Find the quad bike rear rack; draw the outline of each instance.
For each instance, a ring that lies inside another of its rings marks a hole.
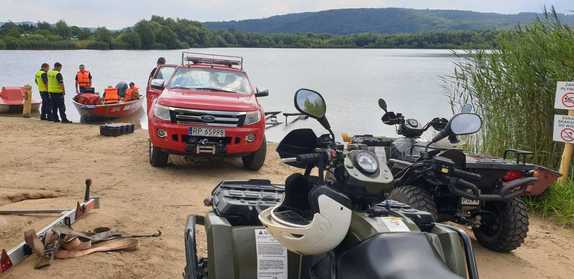
[[[495,193],[483,194],[476,185],[466,183],[460,184],[451,183],[448,187],[450,191],[460,196],[471,200],[490,201],[504,201],[526,194],[529,186],[536,183],[539,179],[538,177],[524,177],[508,182],[503,182],[499,191]],[[414,164],[413,163],[406,161],[395,159],[388,160],[397,168],[404,169]]]
[[[42,239],[48,231],[50,231],[54,226],[63,224],[69,226],[75,223],[80,218],[87,214],[88,210],[99,208],[99,197],[92,197],[90,191],[91,183],[91,179],[87,179],[85,182],[84,199],[81,203],[77,202],[76,208],[64,210],[59,209],[53,210],[48,209],[44,210],[18,210],[20,211],[13,210],[14,214],[32,214],[61,212],[61,216],[54,221],[37,232],[37,236]],[[7,251],[4,249],[1,250],[0,259],[0,274],[9,271],[14,266],[25,260],[32,252],[31,248],[24,241],[14,248]]]

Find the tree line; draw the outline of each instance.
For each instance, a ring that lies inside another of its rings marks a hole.
[[[494,47],[501,31],[461,31],[387,35],[379,33],[363,33],[347,35],[333,35],[309,33],[290,34],[286,33],[273,33],[269,34],[242,32],[234,30],[210,30],[199,22],[183,19],[176,19],[154,16],[149,20],[143,20],[131,27],[115,31],[102,27],[93,29],[70,26],[63,21],[52,24],[42,22],[35,24],[18,24],[10,22],[3,24],[0,28],[0,49],[96,49],[100,50],[117,49],[183,49],[201,47],[297,48],[430,48],[453,49],[488,49]]]

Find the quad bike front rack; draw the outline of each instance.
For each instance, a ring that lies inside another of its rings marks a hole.
[[[41,239],[45,237],[45,234],[57,225],[62,225],[70,226],[76,222],[80,218],[87,214],[88,210],[99,208],[99,198],[91,196],[90,190],[92,182],[91,179],[86,179],[85,183],[84,198],[82,202],[77,202],[76,208],[70,209],[63,209],[29,210],[10,211],[14,214],[28,214],[51,213],[57,213],[61,212],[61,216],[38,232],[37,235]],[[24,241],[14,248],[7,251],[4,249],[1,250],[0,259],[0,274],[9,271],[14,266],[25,260],[32,252],[31,248]]]

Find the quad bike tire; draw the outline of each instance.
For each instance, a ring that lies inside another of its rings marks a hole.
[[[264,137],[261,147],[255,152],[248,155],[242,157],[243,164],[246,169],[254,171],[258,171],[264,164],[266,156],[267,146],[266,140]]]
[[[157,148],[153,146],[153,145],[150,140],[149,145],[149,158],[150,164],[154,167],[161,168],[166,167],[168,163],[169,155],[168,153]]]
[[[389,199],[401,202],[409,205],[414,208],[419,210],[428,212],[432,214],[435,219],[439,218],[436,204],[430,192],[423,188],[412,185],[405,185],[394,188],[389,195]]]
[[[527,235],[529,223],[528,210],[526,204],[519,197],[511,199],[508,203],[493,203],[487,204],[487,210],[497,213],[496,217],[490,217],[485,216],[480,227],[473,228],[474,235],[479,243],[483,246],[491,250],[498,252],[507,253],[521,246]]]

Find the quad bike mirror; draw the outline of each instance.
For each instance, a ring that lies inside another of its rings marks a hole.
[[[479,115],[472,113],[461,113],[453,116],[444,129],[431,140],[427,146],[427,147],[434,143],[448,136],[451,142],[457,142],[456,136],[462,135],[466,135],[475,133],[479,131],[482,125],[482,121]]]
[[[446,127],[451,129],[450,130],[453,135],[464,135],[473,134],[479,131],[482,125],[482,121],[479,115],[472,113],[462,113],[454,116]]]
[[[381,109],[386,112],[388,112],[387,109],[387,105],[385,100],[381,98],[378,100],[378,104]]]
[[[317,119],[325,118],[326,108],[326,104],[322,96],[317,92],[307,89],[299,89],[295,95],[295,106],[297,110],[304,114]]]
[[[326,112],[326,103],[324,99],[321,94],[315,91],[308,89],[299,89],[295,94],[294,100],[296,109],[303,114],[316,119],[324,128],[328,130],[331,135],[333,140],[335,139],[334,133],[332,131],[329,122],[325,116]]]

